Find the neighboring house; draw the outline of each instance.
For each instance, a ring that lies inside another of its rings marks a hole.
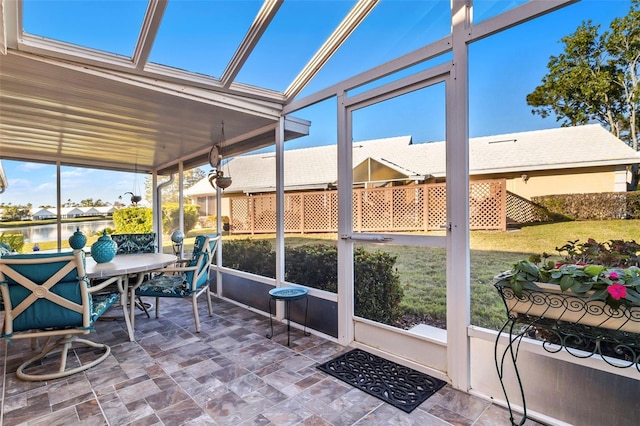
[[[64,207],[60,209],[60,213],[62,218],[76,218],[80,217],[84,215],[84,211],[83,208],[75,207]]]
[[[57,215],[56,211],[52,209],[41,209],[32,214],[32,219],[35,220],[39,220],[54,219],[58,216]]]
[[[60,209],[61,217],[64,218],[75,218],[93,216],[108,216],[112,215],[116,208],[112,206],[105,206],[103,207],[64,207]],[[32,214],[30,219],[35,220],[53,219],[57,217],[57,209],[52,208],[50,209],[42,209]]]
[[[506,179],[507,190],[526,199],[541,195],[579,193],[626,192],[629,180],[628,165],[640,163],[640,154],[598,124],[497,135],[470,139],[470,180]],[[411,136],[402,136],[353,143],[354,188],[441,182],[445,182],[445,142],[413,143]],[[285,151],[284,160],[285,191],[325,190],[335,188],[337,181],[337,166],[336,145]],[[235,157],[222,167],[226,175],[232,175],[233,184],[223,192],[225,196],[244,194],[263,194],[275,191],[275,153],[264,153]],[[215,192],[206,177],[184,192],[201,206],[201,215],[215,215]]]
[[[113,214],[117,209],[116,207],[112,206],[102,206],[98,207],[92,207],[91,209],[92,213],[93,211],[97,211],[96,215],[109,216]]]

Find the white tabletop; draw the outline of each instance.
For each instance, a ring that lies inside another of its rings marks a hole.
[[[86,257],[86,273],[88,278],[103,278],[149,271],[161,268],[173,263],[177,260],[176,256],[171,254],[157,253],[141,253],[139,254],[130,254],[116,255],[112,261],[104,263],[96,263],[94,259],[90,257]]]

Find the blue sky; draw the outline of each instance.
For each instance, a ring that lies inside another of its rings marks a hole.
[[[585,0],[550,15],[470,45],[470,133],[471,137],[557,127],[558,123],[552,118],[543,119],[532,114],[524,98],[541,82],[550,56],[562,51],[561,37],[574,31],[583,20],[591,19],[606,29],[613,18],[627,14],[630,4],[629,0]],[[391,59],[441,37],[449,31],[446,16],[449,0],[427,1],[400,1],[384,0],[304,91],[305,95]],[[260,5],[258,1],[171,1],[149,60],[194,71],[219,75]],[[351,6],[351,1],[288,1],[278,13],[272,29],[268,31],[239,76],[238,81],[281,90],[285,88]],[[25,31],[126,55],[131,55],[147,1],[90,1],[27,0],[25,14]],[[354,141],[411,134],[415,143],[444,139],[444,87],[437,86],[354,114]],[[0,202],[33,205],[55,204],[55,167],[51,165],[28,164],[3,160],[10,187],[0,197]],[[133,190],[134,178],[128,174],[63,166],[62,200],[100,199],[113,203],[125,192]],[[289,144],[288,149],[335,143],[335,101],[329,101],[294,114],[312,121],[311,135]],[[487,18],[523,2],[507,0],[489,1],[477,1],[476,18]],[[218,45],[215,55],[201,55],[202,51]],[[135,183],[143,192],[143,179],[137,179]],[[295,18],[301,16],[314,18],[309,20]],[[89,15],[94,19],[78,19]]]

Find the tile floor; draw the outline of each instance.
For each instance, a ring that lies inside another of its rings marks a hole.
[[[410,414],[404,412],[319,371],[315,366],[349,349],[313,335],[306,337],[298,330],[292,330],[291,348],[286,347],[286,328],[282,323],[276,326],[273,341],[265,338],[269,328],[268,318],[214,297],[214,317],[206,316],[206,303],[201,303],[202,332],[195,333],[189,300],[162,300],[161,319],[139,315],[136,321],[136,342],[129,342],[122,319],[100,320],[90,338],[110,344],[112,351],[107,360],[92,369],[66,378],[44,382],[25,382],[17,379],[14,372],[30,348],[29,340],[16,340],[11,347],[3,339],[0,349],[3,364],[2,405],[0,423],[8,426],[23,425],[309,425],[510,425],[507,411],[484,400],[455,390],[447,385]],[[87,356],[78,350],[76,356]]]

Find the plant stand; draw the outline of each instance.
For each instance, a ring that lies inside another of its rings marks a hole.
[[[523,290],[522,298],[518,298],[509,287],[496,286],[506,307],[507,319],[497,336],[494,350],[495,364],[510,415],[511,425],[523,425],[527,419],[527,409],[524,389],[517,365],[517,361],[520,343],[525,336],[542,340],[542,346],[547,352],[556,353],[563,350],[578,358],[586,358],[597,356],[608,364],[617,368],[635,367],[640,373],[640,306],[616,310],[609,307],[570,293],[562,293],[545,289],[538,291]],[[522,401],[523,413],[522,418],[516,423],[505,385],[504,378],[506,363],[511,363],[514,369]],[[503,333],[508,334],[508,343],[503,351],[499,351],[499,342]],[[583,323],[581,319],[586,319],[587,324]]]

